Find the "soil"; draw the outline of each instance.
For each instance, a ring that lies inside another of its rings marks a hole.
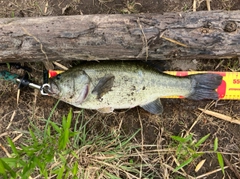
[[[231,164],[239,162],[239,158],[232,157],[231,153],[240,153],[240,125],[227,122],[220,119],[203,114],[197,108],[203,108],[224,114],[235,119],[240,119],[240,105],[239,101],[220,101],[216,103],[212,101],[206,100],[198,102],[185,99],[162,99],[164,109],[164,113],[159,116],[152,115],[140,108],[136,108],[127,110],[118,110],[114,113],[110,114],[101,114],[95,111],[85,110],[85,114],[86,118],[96,113],[96,126],[95,130],[109,129],[118,127],[120,119],[122,119],[122,131],[126,134],[131,134],[143,126],[142,133],[143,137],[139,134],[136,138],[139,143],[150,144],[158,144],[160,132],[165,146],[171,143],[170,136],[183,134],[190,129],[193,124],[197,119],[199,120],[193,128],[191,132],[196,140],[207,134],[211,134],[208,140],[209,144],[202,147],[201,151],[208,151],[213,149],[213,141],[217,136],[219,141],[219,151],[229,153],[227,157]],[[193,5],[192,0],[137,0],[133,1],[121,0],[47,0],[40,1],[30,0],[25,1],[21,0],[4,0],[0,2],[0,17],[18,17],[22,18],[26,17],[51,16],[97,14],[102,13],[107,14],[124,13],[128,14],[135,13],[160,13],[171,12],[192,11]],[[11,131],[18,131],[27,130],[31,122],[41,127],[45,124],[39,119],[47,119],[57,100],[47,96],[41,96],[39,92],[35,90],[27,88],[21,89],[19,102],[17,105],[17,85],[7,82],[1,81],[0,86],[0,93],[1,97],[0,104],[0,142],[1,146],[6,145],[6,134],[12,138],[19,135]],[[223,59],[221,65],[216,69],[221,60],[208,59],[204,60],[197,60],[193,59],[190,61],[176,61],[166,62],[164,66],[166,70],[226,70],[230,71],[229,64],[232,68],[233,59]],[[209,154],[204,154],[201,159],[207,159],[206,163],[197,174],[193,171],[195,166],[191,165],[185,170],[193,176],[197,176],[214,170],[219,168],[217,158]],[[220,0],[211,0],[211,10],[240,10],[240,0],[230,0],[226,1]],[[42,64],[24,63],[33,70],[31,73],[31,80],[37,82],[41,82],[42,74]],[[53,119],[57,121],[61,120],[63,114],[67,114],[71,106],[63,102],[60,102],[54,114]],[[197,5],[197,11],[203,10],[207,10],[206,2],[202,0]],[[236,178],[234,173],[229,167],[226,171],[225,178]],[[223,178],[221,171],[205,177],[206,178]],[[16,69],[12,67],[11,72],[23,75],[23,70]],[[1,66],[0,70],[8,70],[7,66]],[[5,152],[0,149],[0,156],[5,156]],[[74,111],[79,111],[79,109],[73,107]],[[67,66],[74,65],[71,61]],[[239,61],[237,66],[239,70]],[[239,171],[240,164],[237,169]]]

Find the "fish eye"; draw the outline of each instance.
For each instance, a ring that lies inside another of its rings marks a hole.
[[[58,74],[56,77],[57,80],[60,80],[61,78],[61,74]]]

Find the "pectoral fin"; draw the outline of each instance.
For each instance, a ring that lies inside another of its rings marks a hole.
[[[159,98],[157,99],[156,100],[144,105],[139,106],[141,107],[147,111],[153,114],[159,115],[160,114],[163,112],[163,107],[161,103],[161,101]]]
[[[108,75],[106,76],[105,76],[101,78],[100,79],[98,83],[95,87],[92,92],[94,94],[96,94],[98,99],[102,97],[105,94],[110,91],[113,85],[113,84],[115,77],[112,75]]]

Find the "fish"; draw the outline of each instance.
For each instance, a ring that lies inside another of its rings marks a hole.
[[[139,106],[152,114],[158,115],[163,113],[163,107],[160,98],[163,97],[175,95],[194,100],[198,100],[209,99],[216,100],[219,98],[216,90],[222,81],[222,76],[218,74],[207,73],[191,75],[184,77],[177,77],[160,72],[144,63],[123,61],[102,61],[100,62],[86,62],[64,72],[49,80],[49,87],[48,91],[49,95],[60,100],[79,108],[97,110],[103,113],[108,113],[112,112],[116,109],[127,109]]]

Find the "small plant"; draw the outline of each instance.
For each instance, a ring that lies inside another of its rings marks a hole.
[[[52,113],[46,121],[44,132],[34,125],[29,129],[28,134],[24,134],[25,139],[21,146],[16,146],[10,138],[7,139],[12,151],[11,158],[0,158],[0,175],[7,179],[12,178],[12,179],[17,178],[28,179],[29,177],[52,178],[60,179],[65,178],[71,178],[75,179],[82,178],[96,178],[100,177],[107,178],[138,178],[139,176],[151,178],[152,173],[143,174],[142,170],[149,167],[139,160],[136,151],[141,149],[141,145],[135,145],[131,143],[132,138],[140,131],[138,131],[131,136],[125,137],[121,135],[117,131],[106,134],[107,133],[91,134],[92,128],[87,125],[90,123],[94,116],[89,120],[84,119],[84,111],[82,111],[73,122],[73,115],[71,109],[67,116],[68,117],[63,116],[61,124],[56,123],[50,120]],[[82,114],[82,121],[78,120]]]
[[[126,8],[123,8],[121,11],[121,13],[125,14],[138,13],[139,12],[137,8],[137,6],[143,6],[139,3],[134,2],[136,1],[129,2],[131,1],[127,1],[126,6]]]
[[[29,129],[29,135],[25,145],[21,145],[19,150],[10,138],[7,138],[9,144],[12,150],[12,158],[3,158],[2,160],[5,166],[4,168],[10,173],[11,177],[15,178],[16,177],[27,178],[35,172],[41,176],[46,178],[52,174],[59,176],[61,176],[61,172],[65,172],[74,176],[74,172],[70,170],[67,164],[67,156],[71,154],[71,148],[68,147],[69,141],[77,134],[70,131],[71,122],[72,118],[72,111],[70,111],[67,117],[64,116],[62,120],[62,125],[61,127],[54,123],[49,120],[45,127],[46,131],[42,132],[34,126],[34,131],[31,129]],[[51,166],[51,164],[57,162],[60,164],[58,166],[54,167],[50,171],[48,170]],[[6,179],[7,176],[5,173],[7,172],[1,172]]]
[[[208,134],[201,138],[200,140],[196,141],[193,139],[193,135],[191,134],[188,135],[184,137],[176,136],[171,136],[171,137],[176,143],[177,150],[176,151],[177,160],[181,162],[180,165],[175,168],[174,172],[175,172],[181,169],[191,163],[191,162],[204,154],[204,151],[200,151],[200,148],[203,143],[207,140],[210,135],[211,134]],[[217,154],[217,157],[218,161],[224,175],[224,165],[223,158],[221,153],[217,151],[218,147],[218,139],[216,138],[214,142],[214,150],[211,152]]]
[[[202,154],[203,153],[199,153],[199,148],[202,143],[204,143],[209,136],[210,134],[207,135],[203,137],[198,141],[194,141],[193,136],[194,135],[190,134],[189,135],[185,137],[175,136],[171,136],[171,138],[177,142],[177,148],[176,152],[177,160],[181,162],[181,164],[180,165],[176,167],[174,171],[177,171],[190,163],[195,159],[201,156]]]

